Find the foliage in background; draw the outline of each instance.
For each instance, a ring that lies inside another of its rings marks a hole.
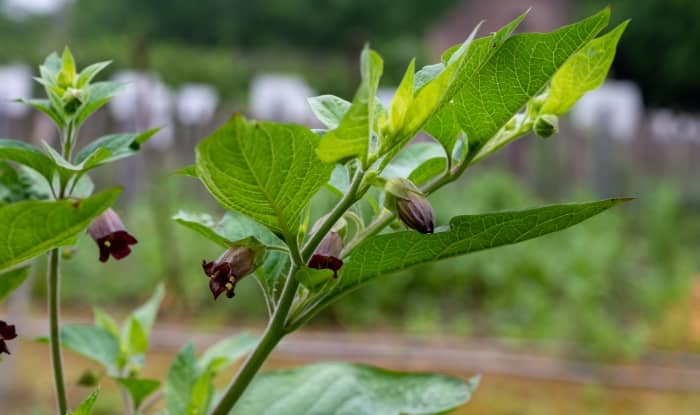
[[[668,1],[658,0],[616,0],[614,5],[620,16],[631,18],[634,23],[626,34],[625,46],[620,48],[614,67],[615,77],[634,80],[641,87],[646,105],[695,110],[700,109],[700,104],[697,98],[700,94],[700,79],[696,76],[694,68],[700,65],[698,50],[700,43],[700,26],[695,23],[700,15],[700,2],[683,0]],[[606,0],[586,0],[578,4],[583,13],[587,13],[611,3]]]

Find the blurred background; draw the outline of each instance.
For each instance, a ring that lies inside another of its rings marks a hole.
[[[197,181],[170,174],[193,161],[193,146],[236,111],[253,117],[317,126],[305,102],[308,96],[330,93],[350,100],[359,81],[358,56],[366,41],[386,59],[380,97],[388,102],[411,57],[421,66],[437,61],[442,50],[463,40],[483,18],[482,36],[533,7],[520,31],[549,31],[612,4],[613,23],[632,17],[606,85],[587,95],[561,123],[561,133],[546,141],[527,136],[469,172],[464,179],[431,198],[440,223],[455,215],[616,196],[632,196],[636,201],[563,232],[521,244],[415,268],[376,281],[341,300],[312,322],[304,335],[291,336],[274,356],[269,369],[321,360],[349,360],[408,370],[433,370],[465,376],[483,372],[482,386],[460,414],[516,415],[583,414],[700,414],[700,76],[700,2],[689,0],[431,0],[332,0],[230,0],[0,0],[0,136],[38,142],[58,139],[47,118],[9,100],[44,94],[32,78],[46,55],[69,44],[80,67],[100,60],[114,60],[103,77],[129,82],[127,90],[85,124],[82,141],[109,133],[165,126],[139,156],[97,173],[98,188],[118,182],[127,188],[117,208],[139,241],[132,256],[122,262],[97,263],[97,247],[85,236],[73,258],[65,263],[62,287],[65,321],[89,321],[94,304],[121,315],[144,300],[160,279],[166,282],[167,294],[156,329],[146,373],[163,374],[173,353],[191,338],[200,346],[237,330],[261,331],[266,319],[265,305],[252,280],[239,285],[235,300],[212,302],[200,261],[219,256],[219,249],[169,219],[178,209],[221,212]],[[37,262],[32,280],[3,306],[2,315],[27,331],[11,356],[0,363],[0,401],[3,414],[49,414],[52,400],[47,348],[30,340],[46,332],[42,260]],[[89,363],[67,352],[71,396],[85,395],[76,380]],[[99,414],[119,413],[117,389],[107,383],[99,402]]]

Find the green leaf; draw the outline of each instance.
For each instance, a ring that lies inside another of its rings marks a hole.
[[[0,159],[12,161],[24,165],[33,169],[38,172],[50,182],[52,180],[55,169],[53,161],[33,145],[22,141],[9,139],[0,139]]]
[[[406,114],[413,101],[414,95],[415,59],[412,59],[409,64],[403,77],[392,99],[389,115],[387,130],[388,134],[393,135],[399,132],[403,126]]]
[[[42,112],[48,116],[56,125],[61,126],[64,124],[64,120],[62,114],[56,111],[48,99],[18,99],[17,102],[26,104],[37,110]]]
[[[86,174],[79,174],[81,175],[74,176],[69,180],[67,188],[69,189],[68,197],[77,198],[81,199],[89,197],[93,193],[94,189],[94,183],[90,177]]]
[[[426,132],[442,144],[446,154],[451,158],[455,147],[455,145],[460,137],[462,131],[457,121],[454,106],[450,104],[445,106],[431,117],[423,127]]]
[[[95,161],[86,166],[83,170],[95,167],[131,156],[135,154],[139,151],[141,146],[160,130],[160,128],[154,128],[141,133],[130,134],[126,133],[108,135],[93,141],[84,147],[75,155],[75,164],[87,163],[91,158],[95,158],[100,151],[107,151],[106,157],[100,157]]]
[[[61,61],[62,61],[61,71],[58,75],[58,82],[65,85],[73,85],[76,75],[76,67],[75,62],[70,49],[66,46],[63,52]]]
[[[49,189],[45,189],[46,179],[32,169],[22,165],[17,169],[5,161],[0,161],[0,206],[28,200],[43,200],[47,199],[51,193]]]
[[[117,339],[120,335],[120,331],[118,326],[115,320],[108,314],[100,308],[94,307],[93,311],[94,317],[94,324],[98,327],[103,329],[109,332]]]
[[[462,379],[440,375],[400,373],[367,366],[338,363],[323,363],[287,370],[273,371],[257,376],[241,399],[230,413],[238,415],[283,415],[296,414],[319,415],[426,415],[443,414],[467,402],[478,383],[476,379],[466,384]]]
[[[410,266],[528,240],[572,226],[628,200],[629,199],[611,199],[594,202],[575,204],[552,205],[533,209],[453,217],[450,222],[449,231],[425,235],[411,231],[405,231],[375,236],[367,239],[356,248],[340,270],[339,281],[327,298],[326,303],[378,276],[403,269]]]
[[[143,401],[160,387],[160,381],[148,379],[130,378],[115,378],[115,381],[125,388],[129,393],[132,398],[135,408],[139,408]]]
[[[197,232],[201,235],[224,248],[244,245],[256,250],[261,245],[283,247],[284,243],[273,233],[265,227],[246,216],[237,212],[227,212],[217,224],[210,214],[187,212],[182,210],[172,217],[176,222],[189,228]]]
[[[77,87],[82,88],[91,82],[94,77],[111,63],[111,61],[103,61],[88,66],[83,69],[79,75],[77,81]]]
[[[189,343],[179,352],[169,370],[164,388],[164,395],[167,409],[170,414],[178,414],[197,415],[204,414],[211,400],[211,395],[213,392],[213,386],[211,386],[211,372],[208,371],[202,374],[198,372],[193,344]]]
[[[433,158],[445,158],[445,153],[442,147],[437,143],[425,141],[406,146],[383,171],[382,176],[387,179],[398,178],[407,178],[422,164],[426,161]]]
[[[361,55],[361,83],[350,107],[345,114],[337,128],[326,133],[322,139],[318,148],[318,157],[325,162],[331,163],[355,157],[360,158],[363,162],[367,159],[371,135],[376,133],[375,119],[376,95],[380,78],[383,70],[383,62],[379,54],[365,46]]]
[[[288,254],[278,251],[266,250],[266,247],[284,248],[286,245],[274,234],[270,230],[241,213],[231,211],[226,213],[218,223],[208,214],[180,211],[173,218],[176,222],[189,228],[226,249],[236,246],[247,246],[255,252],[256,265],[263,265],[257,269],[261,273],[268,295],[273,293],[276,281],[281,277],[280,273],[286,265]]]
[[[333,192],[336,196],[341,197],[347,193],[350,187],[350,178],[348,169],[345,165],[337,164],[334,169],[332,173],[329,181],[326,187]]]
[[[436,177],[442,173],[444,173],[447,167],[447,159],[444,157],[436,157],[426,160],[411,172],[408,179],[417,186],[421,185]]]
[[[470,50],[474,37],[480,26],[479,24],[459,48],[454,52],[443,70],[433,79],[428,82],[417,91],[407,110],[405,118],[406,120],[400,132],[396,134],[393,145],[402,146],[416,134],[433,114],[446,102],[450,100],[455,91],[455,85],[460,73],[465,67],[470,55]]]
[[[297,270],[294,274],[294,278],[301,284],[310,291],[313,292],[318,290],[326,283],[333,280],[334,273],[330,270],[324,269],[323,270],[306,268],[305,267]]]
[[[221,371],[240,358],[244,356],[256,346],[258,342],[258,338],[246,333],[232,336],[216,343],[204,352],[197,362],[197,366],[200,373],[207,371],[215,374]]]
[[[598,14],[550,33],[535,33],[521,34],[508,38],[505,42],[486,63],[468,79],[454,97],[454,104],[458,121],[463,130],[467,134],[470,152],[478,150],[536,95],[541,92],[557,71],[569,58],[583,47],[608,24],[609,8]]]
[[[102,364],[111,376],[117,375],[118,362],[120,357],[120,348],[118,339],[110,332],[104,329],[90,325],[76,324],[78,325],[65,325],[61,328],[60,335],[63,346],[79,354]]]
[[[69,413],[69,415],[91,415],[93,410],[94,405],[99,394],[100,390],[97,389],[91,393],[75,410]]]
[[[5,206],[0,208],[0,229],[4,229],[0,236],[0,270],[8,268],[42,254],[54,248],[65,245],[67,241],[87,228],[91,221],[100,214],[114,202],[120,193],[120,189],[115,188],[102,192],[83,200],[67,200],[54,202],[40,201],[33,201],[21,202]]]
[[[62,63],[61,59],[56,52],[52,52],[52,53],[48,55],[45,59],[43,63],[40,67],[40,70],[48,75],[47,79],[48,78],[55,78],[58,74],[61,69]]]
[[[148,338],[144,328],[139,321],[134,316],[130,316],[122,328],[120,339],[120,350],[123,355],[129,357],[138,357],[144,355],[148,349]],[[139,368],[142,365],[138,364]]]
[[[150,298],[142,305],[131,314],[140,324],[146,337],[150,335],[153,326],[161,303],[165,293],[164,283],[159,283]]]
[[[194,178],[198,178],[196,169],[196,165],[189,165],[177,170],[172,174],[176,175],[190,177]]]
[[[552,79],[549,94],[541,110],[541,114],[562,114],[566,112],[587,92],[600,86],[605,79],[615,56],[617,45],[629,22],[627,20],[608,33],[591,41],[582,49],[568,60],[559,70]]]
[[[320,138],[308,129],[297,125],[247,121],[241,116],[236,116],[196,146],[197,174],[207,188],[223,207],[243,213],[289,240],[296,238],[302,212],[313,195],[328,181],[333,165],[322,163],[314,153]]]
[[[121,83],[108,81],[109,82],[97,82],[86,87],[87,98],[85,103],[79,109],[75,116],[75,123],[80,126],[89,116],[107,103],[125,86]]]
[[[190,402],[189,402],[186,410],[184,413],[188,415],[202,415],[206,414],[211,403],[214,392],[214,387],[212,381],[213,375],[210,371],[206,371],[197,378],[192,390]]]
[[[24,266],[0,273],[0,303],[7,297],[25,281],[29,275],[30,266]]]
[[[329,129],[334,129],[338,127],[342,119],[352,105],[351,103],[343,99],[333,95],[323,95],[319,96],[308,98],[308,102],[312,111],[319,121],[325,125]]]

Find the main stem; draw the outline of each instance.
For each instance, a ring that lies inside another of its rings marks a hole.
[[[57,404],[60,415],[66,415],[68,408],[63,370],[60,331],[60,248],[55,248],[49,252],[49,264],[47,276],[48,294],[48,304],[50,324],[50,330],[49,337],[51,353],[51,358],[53,370]],[[72,148],[77,134],[77,130],[71,121],[62,131],[62,155],[66,160],[71,161]],[[63,199],[65,195],[65,184],[61,183],[58,191],[57,200]]]
[[[48,304],[50,320],[50,343],[51,355],[54,377],[57,403],[60,415],[65,415],[68,409],[63,371],[62,357],[60,339],[59,313],[60,303],[59,293],[60,283],[60,250],[57,248],[51,251],[49,255],[49,265],[47,277],[48,291]]]
[[[269,355],[285,334],[284,325],[291,306],[299,283],[293,275],[296,270],[296,263],[290,269],[279,303],[267,327],[263,336],[253,352],[248,357],[240,369],[221,400],[213,411],[211,415],[227,415],[248,386]]]
[[[357,193],[364,175],[362,170],[358,169],[351,183],[349,190],[329,214],[319,229],[309,240],[300,252],[296,244],[290,245],[290,251],[292,258],[292,265],[288,274],[281,296],[274,313],[259,343],[243,364],[222,398],[210,415],[228,415],[231,410],[248,386],[269,355],[279,342],[287,333],[285,324],[291,308],[299,283],[294,276],[295,271],[310,257],[322,239],[345,212],[361,196]]]

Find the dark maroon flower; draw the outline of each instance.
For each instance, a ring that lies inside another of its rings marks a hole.
[[[426,198],[422,194],[412,191],[406,191],[406,198],[397,198],[397,211],[400,219],[406,226],[425,234],[434,232],[434,215],[432,207]]]
[[[15,326],[7,324],[5,321],[0,320],[0,353],[10,354],[10,352],[6,345],[5,341],[13,339],[17,337]]]
[[[131,253],[130,245],[136,244],[138,241],[130,234],[126,230],[120,218],[115,211],[110,208],[93,220],[88,229],[88,232],[98,245],[100,253],[99,258],[100,262],[106,262],[111,254],[116,260],[122,259]]]
[[[216,261],[210,262],[203,260],[202,266],[205,273],[210,279],[209,286],[215,300],[225,291],[228,298],[232,298],[235,294],[234,290],[237,283],[244,277],[253,271],[255,267],[255,256],[253,251],[247,247],[242,246],[230,248],[225,251]]]
[[[337,271],[342,267],[343,262],[339,257],[343,247],[343,242],[338,232],[329,232],[323,239],[310,259],[307,265],[309,268],[320,269],[328,269],[332,270],[334,274],[334,278],[337,278]]]

